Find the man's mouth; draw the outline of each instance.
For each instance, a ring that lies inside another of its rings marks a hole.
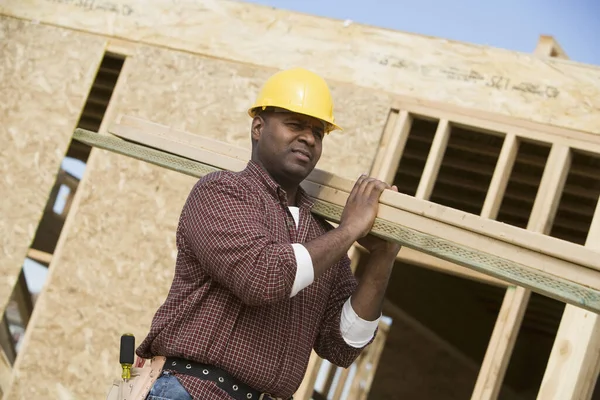
[[[306,150],[302,149],[293,149],[292,152],[302,156],[309,160],[312,158],[311,155],[311,153]]]

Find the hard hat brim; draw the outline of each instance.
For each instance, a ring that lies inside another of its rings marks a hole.
[[[318,119],[324,123],[326,127],[325,132],[329,133],[335,130],[343,131],[343,129],[333,121],[330,121],[329,119],[314,115],[302,112],[302,111],[293,107],[283,107],[279,105],[255,105],[248,109],[248,114],[252,119],[257,115],[259,110],[263,111],[269,108],[277,108],[285,110],[291,112],[308,116]]]

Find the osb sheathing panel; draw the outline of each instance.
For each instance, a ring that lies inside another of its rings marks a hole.
[[[279,69],[294,66],[304,66],[315,70],[328,78],[405,95],[498,113],[600,134],[600,68],[557,59],[540,58],[533,55],[428,37],[286,11],[244,2],[221,0],[205,0],[190,2],[166,0],[114,0],[103,2],[64,0],[6,0],[0,7],[0,12],[20,17],[150,44],[164,46],[236,61]]]
[[[29,22],[0,16],[0,144],[0,191],[2,199],[0,203],[0,312],[3,313],[36,230],[61,163],[103,54],[105,43],[104,39],[63,29],[33,24]]]
[[[65,228],[65,241],[48,279],[47,289],[39,301],[24,345],[11,398],[103,398],[111,381],[120,376],[118,360],[119,335],[125,332],[135,333],[138,344],[146,334],[153,313],[165,298],[171,281],[176,253],[175,232],[180,210],[195,179],[112,153],[94,150],[72,211],[70,227]],[[125,62],[124,84],[114,96],[115,112],[138,116],[181,129],[249,147],[249,126],[251,121],[246,112],[261,83],[272,71],[165,50],[144,47]],[[337,117],[346,133],[327,136],[322,167],[351,178],[369,169],[387,116],[390,98],[344,85],[332,85],[336,101]],[[53,360],[49,364],[38,360]]]

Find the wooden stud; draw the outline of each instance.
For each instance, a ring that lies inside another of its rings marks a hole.
[[[388,147],[390,146],[390,142],[396,129],[399,117],[399,111],[394,109],[390,109],[385,127],[382,135],[380,141],[379,145],[370,170],[370,175],[372,176],[380,171],[382,167],[383,155]]]
[[[27,253],[27,257],[31,259],[47,266],[50,264],[53,256],[52,254],[35,249],[31,248]]]
[[[517,154],[518,148],[518,142],[515,134],[506,134],[500,154],[480,215],[485,218],[496,219],[501,205]]]
[[[407,111],[402,110],[399,115],[387,147],[381,155],[381,159],[380,163],[381,167],[378,171],[373,171],[373,176],[378,179],[386,182],[390,184],[392,183],[406,144],[412,125],[412,118]]]
[[[567,304],[564,311],[537,398],[541,400],[591,400],[600,370],[600,317],[597,313],[593,313],[571,305]],[[600,200],[599,198],[586,241],[586,246],[600,250]]]
[[[429,199],[433,190],[434,185],[436,181],[442,161],[448,142],[450,135],[450,122],[446,119],[439,120],[439,123],[431,147],[422,175],[420,182],[415,195],[416,198],[425,199]]]
[[[483,361],[471,399],[483,400],[496,399],[500,390],[518,334],[527,305],[531,294],[530,290],[523,287],[515,287],[507,290]],[[549,155],[527,228],[531,231],[547,234],[554,218],[570,166],[570,148],[559,145],[554,145]]]

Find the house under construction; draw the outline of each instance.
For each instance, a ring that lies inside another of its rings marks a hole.
[[[548,273],[600,294],[600,68],[571,61],[552,37],[542,35],[530,54],[404,33],[228,0],[169,1],[165,0],[5,0],[0,6],[1,63],[0,70],[0,163],[2,167],[0,221],[2,237],[0,295],[3,318],[0,333],[0,387],[5,399],[59,399],[104,398],[113,379],[120,376],[119,338],[125,331],[143,339],[156,308],[162,303],[170,286],[176,254],[175,231],[181,208],[196,178],[73,140],[76,128],[105,134],[122,115],[249,149],[249,120],[246,110],[263,82],[275,71],[300,65],[325,76],[334,94],[336,118],[345,131],[327,136],[319,168],[351,181],[364,171],[398,186],[400,192],[417,200],[455,209],[466,219],[498,221],[535,236],[541,250],[555,245],[587,267],[551,269],[563,262],[558,253],[555,264],[531,256],[527,262]],[[303,383],[294,399],[508,399],[600,399],[596,385],[600,364],[600,323],[596,307],[540,292],[406,246],[399,253],[387,295],[378,337],[350,369],[335,368],[313,354]],[[44,290],[32,297],[22,269],[26,258],[49,268]],[[81,181],[62,168],[65,158],[86,164]],[[481,224],[476,235],[502,236],[498,226]],[[361,275],[361,247],[350,251],[357,277]]]

